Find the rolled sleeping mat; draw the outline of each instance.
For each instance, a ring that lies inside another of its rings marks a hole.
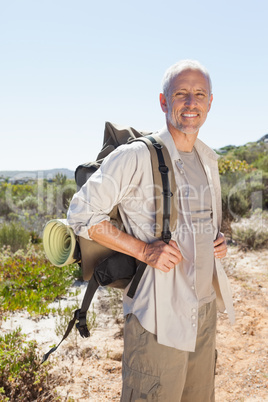
[[[91,279],[96,266],[115,253],[115,252],[101,245],[94,241],[75,235],[72,229],[68,224],[67,219],[55,219],[48,222],[45,227],[43,233],[43,244],[46,255],[49,261],[54,265],[58,267],[62,267],[77,262],[81,263],[83,279],[86,281]]]
[[[68,224],[66,219],[53,219],[48,222],[45,227],[43,233],[43,244],[45,253],[49,261],[54,265],[58,267],[62,267],[76,262],[80,261],[80,257],[78,256],[77,243],[76,237],[72,229]]]

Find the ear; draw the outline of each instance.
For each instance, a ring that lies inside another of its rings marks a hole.
[[[213,94],[211,94],[209,102],[208,111],[209,112],[211,108],[211,106],[213,99]]]
[[[165,95],[162,93],[160,93],[160,98],[159,96],[160,102],[160,104],[163,112],[166,113],[168,112],[167,103]]]

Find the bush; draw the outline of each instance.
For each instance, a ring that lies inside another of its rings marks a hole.
[[[23,228],[21,224],[13,222],[11,223],[5,223],[1,225],[0,230],[0,247],[6,246],[10,246],[11,247],[11,251],[14,252],[18,250],[19,249],[26,249],[28,243],[30,238],[30,234],[27,230]]]
[[[236,242],[240,249],[245,250],[243,251],[250,250],[254,250],[268,246],[268,233],[264,231],[258,231],[255,229],[251,227],[247,228],[240,228],[242,229],[236,228],[238,229],[233,230],[233,240]]]
[[[268,223],[267,212],[257,211],[248,219],[244,219],[239,222],[232,224],[232,231],[233,239],[242,250],[254,250],[268,246]]]
[[[7,202],[4,198],[1,197],[0,200],[0,216],[1,216],[6,218],[11,211],[12,211]]]
[[[229,221],[236,220],[250,215],[251,212],[257,208],[266,209],[268,205],[268,192],[267,188],[268,182],[268,175],[259,171],[253,171],[249,173],[238,172],[229,172],[221,175],[222,200],[223,218]]]
[[[74,281],[73,272],[75,269],[75,264],[60,268],[52,266],[45,258],[40,256],[40,253],[35,253],[34,250],[26,253],[18,252],[13,255],[6,249],[0,253],[1,258],[0,265],[0,300],[1,308],[5,311],[12,311],[27,308],[28,312],[32,313],[47,314],[50,310],[48,306],[51,302],[65,294],[67,290]]]
[[[224,155],[223,158],[232,160],[236,160],[245,161],[249,164],[253,164],[264,157],[266,154],[267,156],[268,148],[268,143],[262,142],[255,142],[251,143],[248,143],[242,146],[237,147],[235,146],[229,146],[221,148],[221,151],[224,151]]]
[[[264,172],[268,173],[268,155],[264,155],[263,157],[259,159],[255,162],[253,163],[253,167],[254,166],[259,169],[263,171]]]
[[[218,166],[219,164],[219,171],[220,175],[226,174],[228,172],[233,172],[231,173],[238,172],[249,172],[253,169],[252,168],[246,161],[236,160],[232,160],[221,158],[219,160]]]
[[[41,361],[38,355],[37,345],[35,341],[25,342],[24,337],[18,329],[13,332],[4,336],[0,336],[0,400],[13,402],[22,401],[57,401],[57,396],[54,390],[55,386],[55,382],[52,376],[48,374],[47,369],[48,363],[41,365]]]
[[[17,204],[17,207],[20,209],[24,210],[28,210],[36,212],[38,208],[38,201],[35,195],[29,195],[23,199],[19,200]]]

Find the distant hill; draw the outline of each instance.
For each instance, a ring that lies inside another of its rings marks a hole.
[[[61,174],[65,175],[68,179],[74,179],[74,171],[68,169],[62,168],[60,169],[39,170],[31,171],[0,171],[0,177],[5,178],[13,178],[15,177],[20,179],[27,178],[35,179],[42,178],[50,179],[54,178],[56,174]]]
[[[258,143],[261,142],[266,142],[264,143],[268,142],[268,134],[267,134],[262,137],[257,141]]]
[[[0,179],[10,178],[9,179],[15,178],[22,179],[36,179],[41,178],[52,179],[58,174],[64,175],[69,179],[74,179],[74,171],[64,168],[60,168],[56,169],[43,170],[25,171],[0,171]],[[255,144],[264,144],[263,152],[268,152],[264,150],[267,148],[268,140],[268,134],[263,135],[258,141],[239,146],[232,145],[228,145],[224,147],[215,150],[218,154],[223,155],[229,155],[231,152],[236,153],[248,146],[252,146]],[[248,162],[252,164],[252,161]],[[244,157],[243,159],[248,159]]]
[[[255,142],[249,142],[244,145],[239,146],[229,145],[215,151],[220,155],[222,161],[238,161],[245,162],[255,169],[261,170],[263,175],[268,178],[268,134],[266,134],[257,141]]]
[[[264,145],[264,147],[267,147],[268,141],[268,134],[265,134],[265,135],[255,142],[250,142],[243,145],[238,146],[234,145],[228,145],[214,150],[219,154],[226,154],[230,151],[234,151],[237,150],[242,149],[245,147],[255,146],[253,145],[256,144],[260,144],[260,146]]]

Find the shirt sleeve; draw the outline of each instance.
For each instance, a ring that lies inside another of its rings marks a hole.
[[[123,145],[119,147],[109,155],[105,159],[100,167],[88,180],[74,196],[70,204],[67,214],[67,219],[75,234],[90,240],[88,232],[89,228],[105,220],[110,221],[109,214],[115,205],[119,204],[123,197],[126,197],[132,186],[139,183],[137,164],[138,165],[136,149],[140,147],[140,144],[134,146],[130,145]]]

